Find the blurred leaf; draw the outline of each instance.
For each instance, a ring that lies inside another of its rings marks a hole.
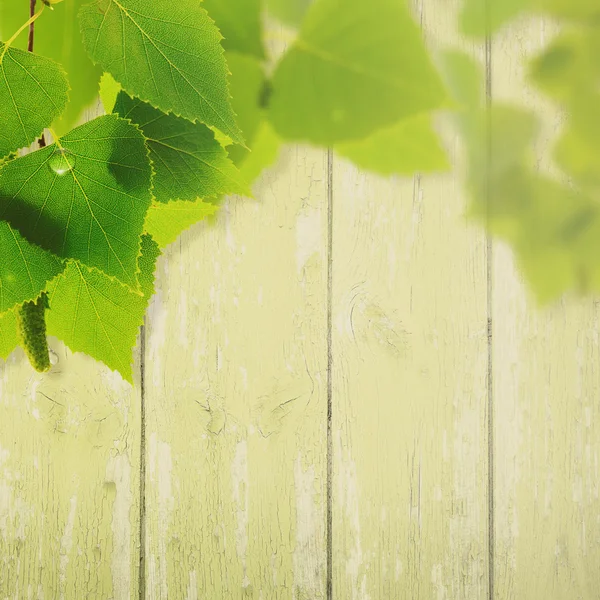
[[[237,145],[229,148],[229,155],[235,165],[239,165],[249,153],[249,149],[253,148],[254,138],[261,122],[264,118],[264,110],[260,105],[261,93],[265,84],[265,75],[261,63],[251,56],[230,52],[225,54],[231,74],[229,78],[230,90],[232,97],[232,107],[237,116],[237,121],[246,141],[247,149]]]
[[[600,6],[597,0],[537,0],[538,5],[542,10],[555,15],[569,19],[578,20],[583,20],[589,22],[594,22],[598,23],[600,19]]]
[[[273,89],[270,105],[270,118],[276,130],[284,139],[303,140],[325,145],[352,139],[361,139],[380,129],[414,114],[439,108],[446,99],[444,88],[431,63],[420,33],[405,4],[396,0],[318,0],[308,11],[297,40],[279,64],[272,79]]]
[[[261,174],[263,170],[273,165],[277,161],[282,144],[281,140],[268,121],[263,120],[260,125],[254,137],[251,152],[244,158],[239,166],[241,174],[248,182],[253,183]]]
[[[262,43],[262,0],[204,0],[203,5],[211,18],[215,20],[216,24],[224,38],[223,43],[225,50],[238,52],[255,56],[260,59],[264,58],[264,51]]]
[[[97,94],[97,85],[102,71],[91,62],[83,48],[77,16],[78,9],[90,0],[68,0],[55,6],[53,11],[48,10],[35,22],[35,42],[34,49],[36,53],[52,59],[60,64],[66,71],[70,86],[69,101],[61,117],[54,122],[53,129],[60,135],[70,130],[80,120],[83,110],[94,102]],[[0,36],[6,39],[29,19],[29,2],[18,0],[1,0],[0,5]],[[15,46],[23,50],[27,50],[27,35],[25,31],[15,42]]]
[[[415,171],[423,173],[446,170],[450,167],[447,156],[440,143],[438,136],[432,127],[431,118],[428,114],[422,114],[401,121],[391,127],[376,132],[364,140],[344,143],[335,146],[336,151],[341,155],[352,160],[358,167],[385,175],[399,174],[404,175],[412,175]]]
[[[303,19],[313,0],[267,0],[267,5],[269,13],[284,23],[291,26],[298,27],[301,25]]]
[[[572,20],[582,21],[587,24],[598,23],[600,19],[600,6],[597,0],[466,0],[460,18],[461,31],[467,35],[481,37],[495,32],[522,12],[529,12],[544,13]]]
[[[14,310],[0,314],[0,358],[6,360],[18,345],[18,341],[16,317]]]
[[[580,185],[600,191],[600,94],[581,91],[579,95],[569,103],[568,110],[570,117],[566,128],[557,144],[554,154],[559,165]]]
[[[511,106],[493,105],[489,113],[482,109],[478,111],[474,110],[458,118],[467,147],[469,159],[469,183],[475,202],[485,203],[488,187],[497,185],[513,168],[533,165],[533,155],[531,146],[539,130],[539,123],[532,113]]]
[[[482,37],[495,32],[521,12],[529,9],[535,4],[536,0],[466,0],[460,18],[460,25],[463,33],[470,36]]]
[[[479,110],[483,103],[485,94],[485,83],[482,66],[469,56],[464,53],[457,51],[446,51],[439,56],[439,61],[444,80],[451,94],[464,109],[474,109]]]
[[[213,132],[201,123],[193,123],[172,114],[168,115],[138,99],[133,99],[122,90],[116,100],[114,109],[117,114],[139,126],[146,140],[153,166],[153,193],[158,202],[167,202],[174,200],[194,200],[199,197],[206,198],[232,193],[241,194],[249,194],[249,188],[221,145],[216,141]]]
[[[181,233],[199,221],[215,214],[219,206],[198,198],[196,201],[174,201],[166,203],[153,203],[147,214],[145,226],[145,231],[150,234],[162,249],[175,241]]]
[[[227,59],[231,71],[230,86],[232,97],[232,104],[247,143],[248,149],[237,146],[228,147],[229,156],[238,167],[242,175],[247,182],[252,183],[266,167],[270,166],[276,159],[282,142],[266,119],[266,112],[263,106],[266,102],[265,91],[270,90],[270,84],[266,78],[261,64],[251,56],[246,56],[236,53],[226,53]]]
[[[554,40],[547,49],[531,63],[530,72],[533,82],[544,91],[559,101],[568,103],[575,99],[585,90],[597,92],[600,81],[600,26],[594,27],[581,28],[564,33]]]

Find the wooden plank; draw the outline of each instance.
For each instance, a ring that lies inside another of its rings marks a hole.
[[[286,149],[278,167],[267,172],[255,191],[257,200],[228,199],[214,225],[199,224],[168,249],[160,263],[158,292],[150,311],[146,359],[147,464],[145,556],[148,598],[288,599],[309,600],[324,598],[325,573],[326,423],[326,239],[327,233],[326,154],[317,150],[294,148]]]
[[[600,505],[598,479],[600,448],[600,426],[598,392],[600,388],[599,323],[600,312],[595,301],[566,298],[542,309],[537,306],[515,265],[512,251],[499,242],[494,245],[493,328],[495,431],[495,539],[496,599],[556,600],[597,598],[600,560]],[[523,85],[524,58],[534,55],[556,29],[540,19],[522,20],[494,41],[492,64],[494,98],[517,101],[534,110],[546,123],[537,149],[539,157],[550,148],[559,123],[555,110]]]
[[[0,360],[0,599],[107,600],[125,600],[136,598],[138,593],[140,533],[139,529],[140,405],[141,394],[139,380],[133,388],[117,374],[83,354],[74,354],[55,338],[49,338],[56,363],[48,374],[35,373],[21,349],[17,349],[5,363]],[[102,106],[96,105],[85,112],[84,122],[102,113]]]
[[[139,387],[135,390],[117,375],[85,356],[71,353],[55,340],[51,343],[59,362],[45,375],[35,374],[21,350],[17,350],[4,365],[0,360],[0,598],[21,600],[37,598],[68,599],[95,598],[123,600],[135,597],[137,589],[139,489]]]
[[[461,171],[443,176],[385,179],[362,173],[344,161],[334,161],[333,236],[333,444],[334,448],[333,525],[333,598],[358,600],[487,598],[488,555],[487,548],[487,367],[486,256],[485,236],[480,228],[464,221],[465,195],[460,187]],[[428,40],[457,41],[452,28],[459,3],[430,0],[416,7]],[[459,160],[455,139],[445,135],[453,163]]]

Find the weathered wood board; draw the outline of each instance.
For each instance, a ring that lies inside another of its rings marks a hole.
[[[511,251],[504,244],[494,243],[492,276],[494,447],[495,478],[494,527],[495,597],[535,600],[597,599],[600,576],[600,504],[598,478],[600,447],[600,358],[599,354],[600,312],[596,301],[570,298],[539,308],[521,279]],[[491,57],[492,93],[494,99],[510,101],[534,110],[544,123],[536,152],[542,168],[549,168],[547,157],[559,131],[561,118],[552,107],[523,85],[525,58],[533,56],[556,32],[556,27],[538,18],[529,18],[515,24],[494,38]]]
[[[232,199],[225,204],[215,224],[195,227],[168,251],[160,263],[160,287],[150,311],[146,352],[147,476],[146,545],[147,593],[149,598],[288,598],[309,599],[324,598],[325,581],[326,415],[327,342],[326,331],[327,189],[326,152],[291,147],[256,188],[256,200]]]
[[[457,170],[441,177],[383,178],[363,173],[332,153],[302,146],[285,147],[277,165],[265,172],[255,189],[256,200],[229,198],[215,221],[194,226],[159,259],[158,284],[140,340],[136,387],[132,388],[102,366],[51,341],[59,361],[48,375],[35,375],[19,350],[0,369],[0,599],[197,600],[434,600],[596,600],[600,558],[600,508],[598,480],[599,311],[595,302],[569,299],[537,310],[518,272],[509,249],[466,220],[460,147],[448,128],[440,129]],[[545,146],[554,133],[553,111],[523,89],[519,64],[552,33],[548,24],[530,18],[493,39],[488,72],[494,98],[512,97],[547,116]],[[415,7],[426,38],[437,45],[458,43],[453,27],[459,1],[424,0]],[[483,46],[461,44],[471,53],[482,56]]]
[[[139,586],[141,433],[140,420],[141,389],[138,377],[135,389],[104,366],[81,354],[74,354],[52,337],[50,343],[54,365],[48,375],[34,373],[21,349],[16,350],[6,363],[0,360],[0,600],[79,600],[86,598],[97,600],[137,598]],[[101,106],[93,106],[85,114],[84,121],[101,114]]]
[[[34,374],[23,353],[17,350],[6,364],[0,364],[0,599],[23,600],[43,598],[62,600],[135,598],[138,586],[140,433],[139,410],[139,388],[133,389],[118,376],[85,356],[72,354],[54,340],[51,344],[59,361],[47,375]]]

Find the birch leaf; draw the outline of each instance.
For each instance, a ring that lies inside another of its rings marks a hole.
[[[223,45],[226,50],[239,52],[245,54],[254,56],[260,59],[264,58],[264,50],[262,40],[262,17],[261,13],[262,5],[262,0],[204,0],[203,5],[211,18],[215,20],[217,26],[224,37]]]
[[[142,238],[142,251],[139,262],[140,273],[139,277],[141,293],[137,293],[97,270],[88,268],[77,261],[70,261],[65,271],[50,284],[48,291],[50,309],[47,313],[48,334],[58,337],[73,351],[83,352],[120,373],[127,381],[132,382],[132,351],[150,298],[154,292],[154,277],[155,263],[159,253],[158,247],[149,235]]]
[[[442,83],[429,58],[420,32],[405,3],[397,0],[321,0],[310,7],[295,43],[279,64],[273,76],[273,93],[270,104],[270,117],[277,132],[286,139],[307,141],[327,145],[351,139],[361,139],[380,129],[412,115],[437,109],[445,102],[446,96]]]
[[[432,127],[431,118],[427,113],[403,120],[390,127],[376,132],[364,140],[342,143],[335,147],[339,154],[348,158],[359,167],[384,175],[412,175],[416,172],[424,173],[447,170],[450,166],[445,152],[436,133]]]
[[[5,156],[18,149],[29,146],[62,112],[67,104],[69,87],[65,73],[61,66],[47,58],[6,46],[0,42],[0,116],[0,158]]]
[[[140,100],[132,98],[122,91],[118,96],[114,109],[120,116],[138,125],[146,138],[154,169],[153,190],[155,198],[160,202],[168,202],[172,200],[193,200],[200,198],[217,197],[224,194],[248,194],[249,190],[247,185],[221,145],[216,140],[213,132],[203,124],[196,124],[173,115],[168,115]]]
[[[4,313],[0,314],[0,359],[6,360],[18,345],[17,327],[15,311],[11,310]]]
[[[69,101],[59,118],[55,118],[52,128],[60,135],[67,132],[78,123],[84,109],[93,103],[97,92],[97,83],[102,71],[91,62],[83,47],[77,17],[78,8],[90,0],[68,0],[54,6],[52,11],[46,10],[35,26],[35,53],[53,60],[60,64],[66,73],[70,86]],[[0,0],[0,33],[5,39],[19,28],[29,17],[29,2],[18,0]],[[14,47],[24,51],[27,49],[28,34],[24,33],[17,38]]]
[[[0,170],[0,218],[7,221],[30,241],[64,259],[75,258],[90,267],[95,267],[133,287],[137,287],[137,263],[139,252],[139,238],[142,233],[145,216],[151,201],[151,170],[144,138],[136,127],[114,115],[97,118],[74,130],[55,144],[6,163]]]
[[[196,223],[215,214],[218,209],[217,205],[199,199],[194,202],[182,201],[175,201],[167,203],[153,203],[147,215],[145,230],[158,244],[162,248],[174,242],[179,236],[184,231]]]
[[[199,0],[151,0],[99,0],[80,9],[80,21],[84,45],[92,60],[115,78],[128,93],[149,103],[166,113],[173,113],[194,122],[199,121],[216,127],[237,143],[243,143],[243,138],[235,121],[227,86],[227,67],[221,44],[221,34]]]
[[[6,222],[0,220],[0,255],[3,259],[0,263],[0,314],[22,303],[38,298],[50,280],[64,270],[64,263],[48,252],[30,243],[24,238]]]

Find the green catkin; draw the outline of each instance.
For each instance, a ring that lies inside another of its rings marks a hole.
[[[37,300],[24,303],[16,312],[18,333],[21,344],[25,351],[34,369],[39,372],[47,372],[51,367],[46,331],[45,313],[48,303],[46,294],[42,294]]]

